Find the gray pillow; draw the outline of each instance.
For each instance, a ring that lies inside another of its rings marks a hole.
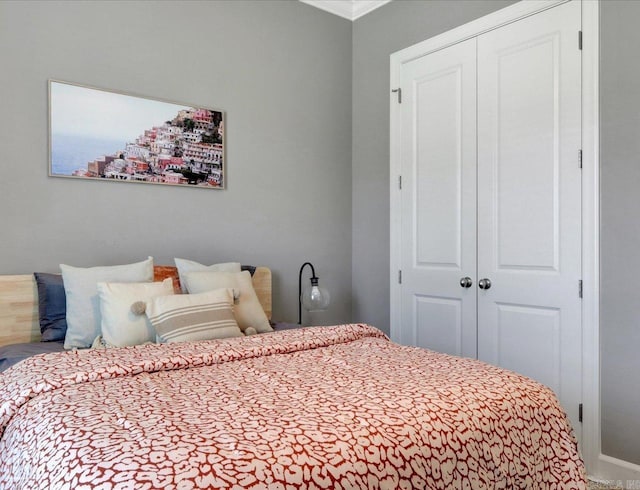
[[[62,277],[60,274],[38,273],[33,273],[37,284],[39,316],[39,324],[43,342],[60,341],[64,341],[67,329],[66,314],[66,297]]]

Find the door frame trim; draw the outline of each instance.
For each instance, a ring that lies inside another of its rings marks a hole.
[[[583,149],[582,192],[582,275],[583,285],[582,318],[583,339],[582,354],[583,428],[581,451],[589,473],[603,479],[623,471],[630,477],[640,478],[640,467],[601,454],[599,343],[599,83],[599,0],[531,0],[519,2],[436,36],[396,52],[390,55],[390,89],[399,88],[402,66],[418,58],[502,26],[570,1],[581,1],[583,41],[582,66],[582,142]],[[401,113],[396,94],[390,92],[390,322],[390,335],[392,340],[397,341],[401,338],[401,287],[398,281],[398,272],[401,268],[401,192],[399,188],[399,177],[401,173],[401,136],[400,129]]]
[[[583,130],[583,231],[583,347],[583,437],[582,452],[589,474],[605,480],[631,480],[640,481],[640,465],[602,454],[601,438],[600,385],[600,313],[599,309],[600,263],[599,231],[600,227],[600,187],[599,94],[600,0],[582,0],[583,49],[583,114],[582,118]]]

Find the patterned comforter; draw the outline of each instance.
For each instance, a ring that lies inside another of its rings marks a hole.
[[[569,424],[552,391],[528,378],[476,361],[394,344],[373,326],[351,325],[300,329],[226,340],[45,354],[28,359],[0,374],[0,489],[126,488],[167,489],[215,488],[328,489],[378,488],[399,489],[585,489],[584,469]]]

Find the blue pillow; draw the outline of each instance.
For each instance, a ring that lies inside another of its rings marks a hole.
[[[67,328],[66,315],[66,298],[62,276],[58,274],[40,273],[34,273],[38,291],[39,317],[40,328],[43,342],[47,342],[64,340]]]

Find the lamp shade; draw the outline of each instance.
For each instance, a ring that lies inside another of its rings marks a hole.
[[[311,283],[311,285],[304,288],[301,299],[303,306],[308,312],[326,310],[330,302],[330,296],[328,291],[324,288],[319,287],[317,279]]]

